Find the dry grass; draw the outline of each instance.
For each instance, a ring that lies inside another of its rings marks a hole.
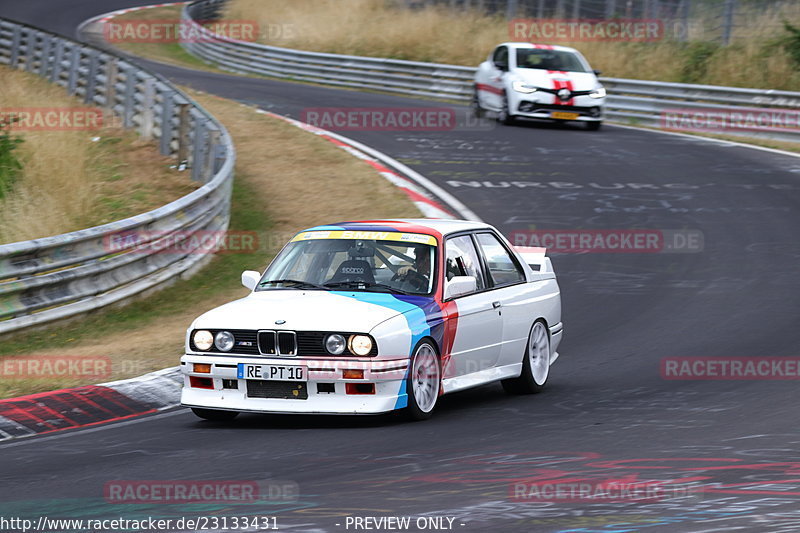
[[[232,230],[258,230],[263,246],[257,255],[220,256],[194,278],[127,307],[83,320],[79,324],[50,329],[36,336],[37,347],[33,350],[26,346],[31,339],[14,339],[0,350],[4,357],[38,358],[48,356],[110,357],[113,372],[109,379],[120,379],[178,364],[185,331],[193,319],[209,309],[245,295],[237,275],[245,268],[263,270],[273,255],[298,230],[318,224],[350,219],[372,219],[421,216],[414,204],[398,189],[378,175],[374,169],[326,140],[235,102],[186,90],[224,123],[237,146],[236,185],[241,202],[248,204],[244,214],[241,204],[233,206]],[[0,379],[0,398],[95,382],[96,379],[51,378],[39,380],[20,380]],[[268,227],[243,226],[241,220],[252,216],[253,211],[270,215]]]
[[[16,152],[23,165],[21,175],[7,195],[0,202],[0,243],[32,239],[82,229],[147,211],[186,194],[194,188],[186,175],[170,170],[171,160],[159,155],[154,144],[140,141],[136,135],[109,124],[92,130],[52,131],[14,130],[14,134],[25,139]],[[0,76],[3,80],[3,90],[0,94],[0,109],[37,108],[74,108],[85,107],[79,101],[66,95],[62,88],[54,86],[32,74],[0,67]]]
[[[503,18],[465,10],[455,12],[442,7],[429,7],[412,11],[395,5],[389,0],[296,0],[290,3],[279,0],[232,0],[225,16],[230,20],[257,20],[261,29],[261,43],[315,51],[477,66],[497,43],[510,40],[507,23]],[[771,46],[784,19],[800,23],[800,4],[787,5],[784,9],[753,13],[740,9],[735,44],[730,47],[717,49],[706,59],[704,46],[667,41],[652,43],[561,43],[579,48],[594,67],[603,71],[605,76],[679,82],[700,82],[714,84],[792,90],[800,89],[800,71],[783,49]],[[701,20],[694,26],[705,27]]]

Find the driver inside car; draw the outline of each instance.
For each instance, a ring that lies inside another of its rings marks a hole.
[[[431,267],[430,260],[431,251],[428,246],[414,247],[414,261],[413,265],[407,265],[399,268],[394,278],[401,280],[405,284],[411,285],[414,289],[421,290],[427,290],[429,283]]]

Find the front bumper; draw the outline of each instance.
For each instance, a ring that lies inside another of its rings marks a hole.
[[[181,357],[181,370],[184,381],[181,397],[181,406],[209,409],[217,409],[243,412],[321,414],[379,414],[406,407],[407,399],[405,382],[409,359],[350,358],[346,359],[245,356],[212,356],[188,354]],[[308,399],[293,399],[252,397],[248,395],[248,380],[236,377],[238,363],[292,365],[302,365],[308,368],[306,387]],[[374,394],[350,393],[347,383],[367,385],[374,384]],[[343,370],[363,370],[364,379],[344,379]],[[211,364],[211,373],[199,373],[194,371],[194,363]],[[201,388],[192,385],[191,376],[202,379],[212,388]]]
[[[573,97],[571,104],[557,102],[555,98],[550,95],[527,95],[515,93],[509,105],[515,116],[542,119],[571,121],[594,122],[603,121],[605,98],[595,99],[586,96]],[[573,118],[566,119],[553,116],[553,113],[568,113],[578,115]]]

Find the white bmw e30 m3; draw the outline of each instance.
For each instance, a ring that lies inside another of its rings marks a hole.
[[[186,354],[180,359],[184,381],[181,403],[201,418],[228,421],[241,412],[278,413],[375,414],[404,409],[413,420],[429,418],[441,395],[497,381],[510,393],[536,393],[544,387],[562,337],[560,290],[550,261],[542,249],[515,249],[493,226],[467,221],[421,219],[348,222],[316,227],[300,232],[282,249],[263,274],[251,270],[242,274],[242,284],[252,291],[247,296],[207,312],[191,323],[186,336]]]

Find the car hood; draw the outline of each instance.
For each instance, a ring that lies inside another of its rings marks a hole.
[[[551,71],[536,69],[517,69],[513,72],[516,79],[537,87],[550,88],[556,88],[556,81],[572,82],[573,90],[579,91],[595,89],[599,84],[597,79],[594,73]]]
[[[368,332],[379,324],[408,310],[409,305],[392,294],[342,291],[267,290],[252,293],[246,297],[216,308],[198,317],[192,325],[193,329],[268,329],[320,331]],[[286,321],[280,325],[275,323],[279,321]]]

